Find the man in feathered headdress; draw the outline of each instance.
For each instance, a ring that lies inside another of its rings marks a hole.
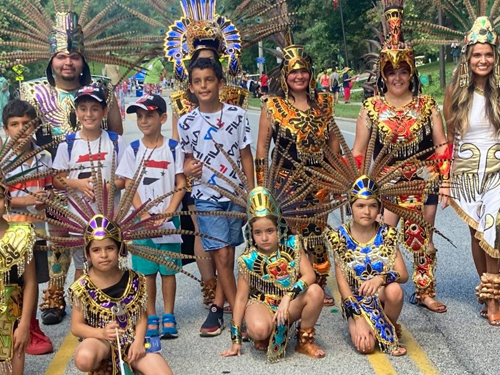
[[[37,133],[37,144],[43,145],[77,130],[78,126],[74,112],[74,97],[78,89],[89,84],[102,85],[107,97],[108,116],[102,125],[119,134],[123,133],[121,117],[111,83],[104,80],[93,81],[88,62],[92,61],[118,65],[133,69],[137,64],[121,57],[110,55],[110,51],[118,50],[129,55],[136,55],[137,50],[154,37],[130,38],[121,33],[100,38],[102,34],[117,22],[134,16],[121,14],[102,22],[111,9],[116,6],[115,2],[106,6],[87,22],[88,14],[92,0],[85,0],[79,17],[73,10],[72,5],[65,6],[64,2],[56,4],[55,20],[43,7],[31,4],[27,1],[12,4],[14,11],[3,10],[13,21],[13,27],[2,29],[1,34],[10,36],[10,41],[0,41],[0,45],[15,47],[16,52],[7,52],[2,55],[1,67],[11,67],[19,61],[23,64],[47,60],[46,79],[27,82],[21,86],[21,97],[31,103],[42,117],[44,124]],[[42,320],[44,324],[56,324],[62,321],[65,313],[63,286],[71,260],[65,252],[49,254],[51,279],[42,304]],[[21,14],[21,18],[13,13]]]

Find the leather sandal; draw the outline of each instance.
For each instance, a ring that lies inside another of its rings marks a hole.
[[[255,340],[253,341],[254,347],[256,350],[261,351],[267,351],[269,344],[269,338],[268,338],[264,340]]]
[[[312,328],[299,329],[297,339],[297,345],[295,351],[299,353],[304,354],[312,358],[322,358],[326,356],[322,348],[315,344],[314,345],[315,327],[310,327]],[[323,351],[323,354],[317,354],[318,351]]]
[[[487,318],[490,325],[493,326],[500,327],[500,312],[496,312],[498,313],[488,314]]]
[[[407,354],[407,350],[404,346],[400,345],[399,344],[398,348],[388,354],[395,357],[403,356]]]

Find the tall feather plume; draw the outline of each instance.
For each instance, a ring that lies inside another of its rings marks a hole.
[[[95,25],[99,24],[101,21],[108,13],[118,2],[117,0],[113,0],[113,1],[95,15],[93,19],[90,20],[87,24],[83,25],[82,26],[82,30],[85,36],[86,32],[87,33],[92,31]]]
[[[27,1],[22,3],[18,0],[7,0],[9,3],[19,10],[24,14],[26,18],[34,20],[38,26],[41,33],[50,33],[50,29],[47,25],[44,17],[40,12],[34,5]]]
[[[363,174],[367,174],[370,168],[371,163],[374,152],[375,144],[378,134],[378,128],[376,127],[372,127],[372,129],[367,149],[362,165],[362,169]]]
[[[173,263],[160,256],[151,254],[149,251],[145,251],[140,249],[134,245],[130,245],[128,248],[131,254],[133,254],[148,260],[156,263],[161,264],[180,273],[182,273],[196,281],[202,285],[202,281],[195,276],[190,273],[179,267]]]
[[[454,247],[456,248],[452,241],[433,226],[428,223],[425,219],[414,211],[409,210],[405,209],[398,205],[388,201],[384,201],[384,207],[395,214],[405,219],[410,220],[415,223],[431,232],[436,233],[448,242]]]
[[[57,174],[53,177],[58,180],[64,188],[66,192],[70,199],[74,201],[79,208],[84,212],[87,217],[93,217],[94,213],[91,207],[84,198],[81,198],[77,192],[67,184],[67,182]]]
[[[93,0],[84,0],[84,1],[81,13],[80,14],[80,21],[82,24],[86,24],[87,22],[88,13],[90,9],[91,4]]]
[[[225,156],[227,161],[228,161],[240,180],[242,182],[246,189],[249,189],[249,181],[248,181],[246,176],[243,172],[238,166],[236,162],[232,159],[226,150],[219,144],[212,139],[215,145],[215,146],[218,150],[220,152]]]
[[[500,5],[500,0],[495,0],[492,5],[490,9],[490,15],[496,15]]]
[[[471,4],[470,0],[463,0],[468,13],[471,20],[473,20],[477,18],[478,17],[476,13],[473,8],[472,4]]]

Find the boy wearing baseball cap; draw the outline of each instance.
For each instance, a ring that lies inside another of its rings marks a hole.
[[[107,114],[106,97],[103,89],[99,86],[85,86],[78,90],[75,97],[75,113],[81,129],[75,133],[66,135],[66,142],[59,144],[53,164],[53,169],[63,171],[58,176],[79,195],[81,199],[86,200],[95,209],[94,189],[90,169],[92,164],[101,166],[103,181],[110,182],[113,159],[113,153],[115,153],[115,168],[117,167],[127,146],[122,137],[113,132],[102,129],[103,120]],[[85,259],[83,251],[75,251],[72,256],[75,263],[75,281],[83,274]],[[53,182],[54,188],[65,191],[65,185],[57,178]],[[115,180],[116,186],[121,190],[124,186],[124,180]],[[120,192],[115,193],[115,205],[119,202]],[[78,212],[70,205],[74,213],[80,216]],[[65,172],[68,169],[74,169],[69,172]]]
[[[167,118],[167,106],[165,101],[160,95],[146,95],[127,108],[127,113],[136,113],[138,129],[143,133],[142,139],[132,142],[127,148],[117,171],[117,175],[124,178],[126,185],[131,182],[136,170],[146,164],[147,173],[141,182],[133,202],[136,209],[149,199],[154,199],[164,194],[186,186],[186,181],[183,172],[184,157],[178,142],[162,135],[161,129]],[[177,271],[154,262],[132,255],[132,268],[146,276],[148,297],[147,307],[148,321],[148,330],[145,336],[153,351],[157,351],[161,346],[158,339],[160,335],[160,319],[155,310],[156,298],[156,279],[158,272],[161,276],[164,311],[161,321],[161,338],[176,338],[178,334],[174,312],[176,288],[176,276]],[[180,236],[163,236],[162,238],[137,241],[138,244],[168,251],[180,253],[182,240]],[[152,208],[142,219],[159,214],[177,212],[185,192],[182,190],[168,197],[160,204]],[[170,229],[179,228],[180,221],[178,216],[174,216],[163,223],[163,229]],[[168,259],[178,267],[182,267],[181,259]]]

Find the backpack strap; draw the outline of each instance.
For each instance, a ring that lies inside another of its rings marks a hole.
[[[72,151],[76,137],[76,133],[71,133],[66,135],[67,151],[68,149],[69,160],[71,160],[71,157]]]
[[[170,150],[172,153],[174,162],[175,164],[176,158],[176,151],[175,153],[176,147],[180,143],[173,139],[169,139],[169,142],[168,142]]]
[[[118,155],[119,151],[119,147],[118,143],[119,135],[116,133],[111,131],[107,131],[108,135],[110,139],[113,143],[115,150],[115,151]]]
[[[132,148],[134,152],[134,157],[137,157],[137,154],[139,150],[140,144],[140,140],[136,140],[132,142],[131,141],[130,145]]]

